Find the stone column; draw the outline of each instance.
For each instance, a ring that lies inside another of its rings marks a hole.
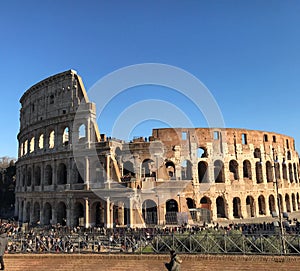
[[[105,198],[106,202],[106,227],[108,228],[112,228],[111,213],[110,202],[110,198],[108,197]]]
[[[85,160],[85,178],[86,190],[89,190],[90,186],[90,170],[89,163],[89,159],[86,155]]]
[[[118,221],[119,225],[124,226],[124,203],[120,202],[118,204]]]
[[[89,200],[86,196],[84,199],[84,203],[85,213],[84,211],[85,217],[85,228],[89,228],[90,224],[90,211]]]

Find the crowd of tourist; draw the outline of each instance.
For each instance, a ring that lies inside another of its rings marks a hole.
[[[0,228],[4,229],[8,236],[9,242],[8,251],[11,252],[63,252],[67,253],[82,252],[135,252],[141,245],[146,246],[156,235],[170,235],[174,234],[181,235],[190,235],[205,231],[208,233],[215,232],[222,234],[229,234],[234,231],[245,235],[254,234],[270,234],[276,232],[279,226],[274,223],[231,223],[223,227],[217,223],[198,225],[189,225],[162,227],[142,228],[116,227],[112,229],[108,229],[104,227],[93,227],[89,228],[79,227],[67,227],[58,224],[46,227],[27,227],[15,221],[1,221]],[[295,218],[284,231],[288,233],[300,233],[300,222]]]

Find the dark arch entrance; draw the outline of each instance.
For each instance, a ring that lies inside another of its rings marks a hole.
[[[171,199],[166,202],[166,216],[165,218],[166,224],[177,224],[177,218],[178,208],[178,204],[176,200],[172,199]]]
[[[152,200],[149,199],[144,201],[142,207],[143,218],[146,224],[149,225],[157,225],[158,220],[157,211],[157,207],[156,203]]]

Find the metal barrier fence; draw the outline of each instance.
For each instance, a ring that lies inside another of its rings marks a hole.
[[[9,237],[9,253],[141,253],[151,253],[155,254],[168,253],[170,249],[175,249],[178,253],[205,254],[267,254],[274,255],[287,254],[291,255],[300,254],[300,234],[286,234],[282,237],[279,233],[247,234],[243,234],[238,231],[221,232],[204,230],[196,233],[187,232],[181,233],[153,233],[138,232],[106,235],[94,233],[67,234],[62,236],[52,235],[36,235],[16,234]],[[282,247],[284,242],[285,248]]]

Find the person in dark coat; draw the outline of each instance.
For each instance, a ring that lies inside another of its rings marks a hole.
[[[182,270],[180,268],[180,264],[181,266],[182,261],[179,257],[174,250],[171,250],[170,252],[170,256],[171,258],[169,263],[165,263],[165,267],[166,267],[168,271],[178,271]]]
[[[4,270],[5,267],[4,264],[3,256],[4,254],[7,250],[8,243],[8,239],[7,234],[5,228],[1,228],[0,231],[0,262],[1,266],[0,270]]]

